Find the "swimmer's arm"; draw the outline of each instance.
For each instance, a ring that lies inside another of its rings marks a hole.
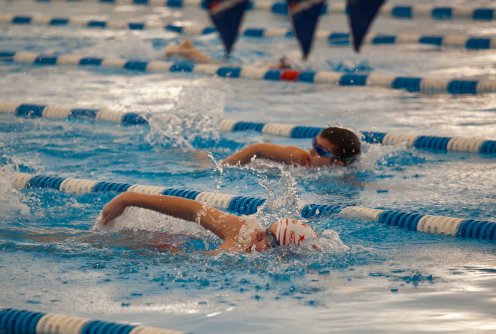
[[[188,50],[184,52],[183,52],[177,54],[187,59],[197,63],[208,64],[215,64],[215,61],[196,49],[192,49],[194,50]]]
[[[115,198],[103,208],[102,215],[101,224],[104,225],[121,215],[125,208],[129,206],[133,206],[148,209],[192,222],[200,223],[201,226],[209,230],[219,237],[224,240],[234,238],[237,234],[244,222],[243,218],[212,208],[202,203],[191,200],[178,197],[161,195],[151,195],[129,192],[125,192]]]
[[[165,53],[166,57],[175,56],[179,56],[192,61],[199,63],[212,64],[216,62],[210,58],[197,49],[190,40],[186,40],[179,45],[172,45],[166,48]]]
[[[212,59],[206,55],[198,51],[199,52],[194,53],[192,56],[195,61],[199,63],[210,64],[215,64],[216,62]]]
[[[236,164],[244,165],[252,161],[252,157],[264,158],[270,160],[287,164],[295,164],[303,166],[307,164],[309,155],[307,151],[295,146],[286,146],[266,143],[251,144],[223,160],[223,164],[228,165],[238,165]]]

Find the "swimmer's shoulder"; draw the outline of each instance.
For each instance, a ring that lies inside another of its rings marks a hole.
[[[298,163],[299,165],[304,166],[308,164],[310,160],[310,155],[308,151],[300,147],[296,146],[284,146],[284,149],[291,158],[291,159],[294,163]]]

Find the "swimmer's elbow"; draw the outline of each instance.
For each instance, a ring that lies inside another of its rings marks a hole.
[[[263,143],[253,143],[255,144],[251,144],[245,147],[245,149],[244,149],[248,155],[254,155],[259,154],[264,151],[264,148],[265,144]]]
[[[253,157],[259,155],[263,150],[259,144],[251,144],[230,156],[222,161],[222,164],[226,166],[244,165],[250,162]]]

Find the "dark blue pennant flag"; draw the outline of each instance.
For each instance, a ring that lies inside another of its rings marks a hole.
[[[295,33],[303,52],[303,58],[306,59],[310,51],[316,27],[324,6],[325,0],[287,0],[288,10],[290,17],[291,15]]]
[[[347,11],[353,39],[353,43],[355,51],[359,53],[361,45],[366,34],[372,22],[376,16],[380,8],[386,0],[347,0]]]
[[[223,43],[226,50],[226,54],[229,55],[236,40],[241,22],[249,0],[206,0],[206,4],[211,18],[221,37]]]

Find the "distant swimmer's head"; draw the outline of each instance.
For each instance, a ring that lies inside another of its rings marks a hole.
[[[356,134],[348,129],[337,127],[329,127],[319,132],[321,133],[312,140],[312,147],[310,150],[310,166],[317,167],[329,165],[337,165],[346,166],[351,164],[357,160],[361,152],[360,140]]]
[[[262,227],[254,228],[251,232],[251,241],[245,251],[250,252],[253,248],[259,252],[265,251],[275,247],[293,245],[299,245],[306,240],[318,237],[317,233],[305,223],[305,221],[294,219],[289,219],[281,219],[273,223],[266,229],[260,228]]]

